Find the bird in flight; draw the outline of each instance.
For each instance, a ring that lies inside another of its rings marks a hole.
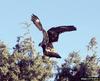
[[[55,50],[53,46],[53,42],[57,42],[60,34],[64,32],[66,32],[75,31],[76,29],[77,28],[71,25],[69,26],[63,26],[53,27],[51,28],[47,31],[44,29],[42,25],[40,20],[36,15],[32,14],[31,19],[31,20],[35,25],[43,34],[43,39],[41,43],[38,45],[42,47],[43,51],[43,53],[45,56],[57,58],[61,58],[61,57]]]

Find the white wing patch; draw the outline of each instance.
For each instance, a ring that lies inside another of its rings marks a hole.
[[[47,53],[48,52],[52,52],[56,53],[56,50],[53,48],[47,47],[49,48],[46,48]]]
[[[38,19],[36,19],[36,22],[39,23],[41,21]]]

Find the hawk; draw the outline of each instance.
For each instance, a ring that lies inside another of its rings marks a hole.
[[[31,20],[35,25],[43,34],[43,39],[41,43],[38,45],[41,46],[43,50],[43,54],[49,57],[60,58],[62,57],[55,51],[53,46],[53,42],[57,42],[59,38],[59,35],[64,32],[66,32],[75,31],[76,29],[76,27],[72,25],[68,26],[63,26],[53,27],[51,28],[47,31],[44,29],[39,18],[35,15],[34,14],[31,16]]]

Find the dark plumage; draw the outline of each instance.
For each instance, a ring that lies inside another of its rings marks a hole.
[[[41,32],[42,30],[43,35],[43,39],[41,43],[39,45],[42,47],[44,55],[48,56],[49,57],[61,58],[61,57],[58,53],[54,51],[54,48],[52,43],[55,42],[57,42],[59,37],[59,33],[60,34],[64,32],[67,32],[76,30],[76,27],[72,26],[62,26],[54,27],[50,28],[47,32],[43,29],[42,25],[39,19],[36,15],[33,14],[31,18],[32,21]]]
[[[64,32],[67,32],[76,30],[77,29],[73,26],[59,26],[57,27],[53,27],[47,31],[48,33],[49,38],[49,42],[54,42],[58,41],[59,35],[60,34]]]
[[[33,14],[31,18],[31,19],[36,26],[41,32],[43,28],[41,23],[38,17],[37,16]]]

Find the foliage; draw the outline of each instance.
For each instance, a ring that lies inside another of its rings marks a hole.
[[[99,59],[96,54],[97,54],[96,48],[97,50],[97,45],[96,38],[94,36],[90,41],[88,46],[87,44],[87,48],[89,55],[88,53],[86,57],[83,61],[81,60],[79,54],[80,56],[79,52],[72,51],[74,52],[70,53],[67,59],[65,59],[65,63],[63,63],[61,67],[58,67],[58,72],[56,76],[55,81],[98,81],[100,80],[99,76],[100,78],[100,66],[99,61],[100,57]]]
[[[40,54],[36,52],[34,45],[34,41],[33,43],[32,38],[29,34],[31,33],[29,33],[29,29],[28,28],[27,32],[24,33],[24,36],[21,36],[17,37],[17,41],[15,42],[17,42],[13,48],[13,52],[11,53],[9,53],[9,52],[6,45],[1,41],[0,42],[0,81],[45,81],[51,77],[52,77],[52,69],[56,63],[57,62],[50,60],[52,59],[46,58],[44,60]],[[28,38],[27,36],[28,34]]]
[[[74,52],[69,53],[68,57],[66,58],[64,63],[60,66],[58,66],[56,61],[47,57],[45,57],[45,58],[40,55],[40,53],[37,53],[34,46],[34,42],[32,41],[32,37],[30,35],[30,30],[28,29],[30,25],[31,24],[23,23],[26,25],[25,29],[27,29],[27,33],[26,31],[23,36],[21,36],[17,37],[17,42],[13,48],[13,52],[12,50],[11,54],[7,48],[7,46],[3,43],[5,42],[0,41],[0,81],[48,81],[49,79],[49,78],[53,77],[54,73],[53,71],[58,72],[55,75],[55,80],[53,81],[100,81],[100,59],[97,55],[97,50],[96,52],[97,46],[96,38],[94,37],[92,38],[87,46],[87,55],[85,59],[83,60],[82,61],[79,52],[72,51]],[[99,77],[96,79],[94,79],[90,77]],[[57,67],[56,68],[56,69],[53,68]]]
[[[49,58],[42,59],[42,55],[41,57],[38,53],[37,56],[32,55],[37,53],[34,53],[34,49],[31,48],[33,47],[35,47],[31,45],[32,41],[30,38],[27,38],[20,42],[19,40],[18,42],[19,38],[20,37],[18,37],[17,43],[14,48],[13,54],[9,54],[9,51],[8,53],[6,45],[1,42],[0,45],[0,81],[44,81],[49,78],[50,78],[50,77],[52,74],[52,69],[53,65],[55,62],[50,60]]]

